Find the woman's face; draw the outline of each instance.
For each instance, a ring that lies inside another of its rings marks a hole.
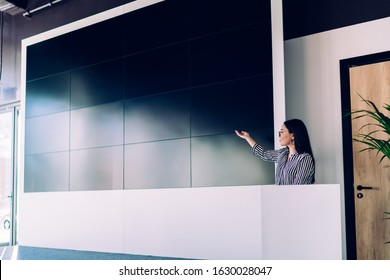
[[[279,142],[281,146],[286,146],[292,143],[293,143],[294,135],[294,134],[289,132],[285,125],[283,124],[280,131],[279,132]]]

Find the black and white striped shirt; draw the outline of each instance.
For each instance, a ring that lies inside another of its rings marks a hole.
[[[314,183],[315,166],[313,159],[311,155],[307,153],[295,153],[288,157],[289,151],[287,147],[277,150],[266,150],[260,145],[256,143],[253,147],[253,153],[258,156],[262,159],[266,161],[276,162],[277,163],[275,179],[275,185],[287,185],[310,184]]]

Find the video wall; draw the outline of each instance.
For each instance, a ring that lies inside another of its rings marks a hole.
[[[25,192],[42,192],[203,187],[274,184],[274,164],[264,162],[252,154],[251,147],[234,133],[235,129],[247,131],[266,147],[274,148],[273,114],[271,13],[269,0],[224,1],[220,0],[168,0],[28,46],[27,51],[25,142]]]

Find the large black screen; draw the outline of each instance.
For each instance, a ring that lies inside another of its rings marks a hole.
[[[204,187],[216,186],[274,184],[274,166],[252,155],[251,148],[234,134],[234,129],[247,130],[267,147],[273,148],[273,105],[271,18],[270,0],[225,1],[221,0],[168,0],[28,46],[27,53],[25,176],[25,192]]]

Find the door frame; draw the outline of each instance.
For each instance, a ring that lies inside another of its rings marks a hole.
[[[347,259],[353,260],[357,259],[356,236],[355,209],[353,169],[352,133],[351,116],[347,114],[351,112],[350,99],[350,79],[349,70],[351,67],[360,66],[382,62],[390,61],[390,51],[378,53],[340,60],[340,77],[341,95],[342,117],[342,135],[343,141],[344,183],[345,212],[346,234]]]
[[[12,189],[11,198],[10,221],[11,221],[10,228],[10,237],[9,244],[0,244],[5,245],[13,246],[17,244],[17,220],[18,198],[18,182],[17,178],[18,170],[18,160],[19,142],[20,114],[20,102],[14,102],[4,105],[0,105],[0,113],[5,113],[12,112],[12,119],[13,123],[12,130],[12,139],[11,164],[12,168],[11,173],[11,191]]]

